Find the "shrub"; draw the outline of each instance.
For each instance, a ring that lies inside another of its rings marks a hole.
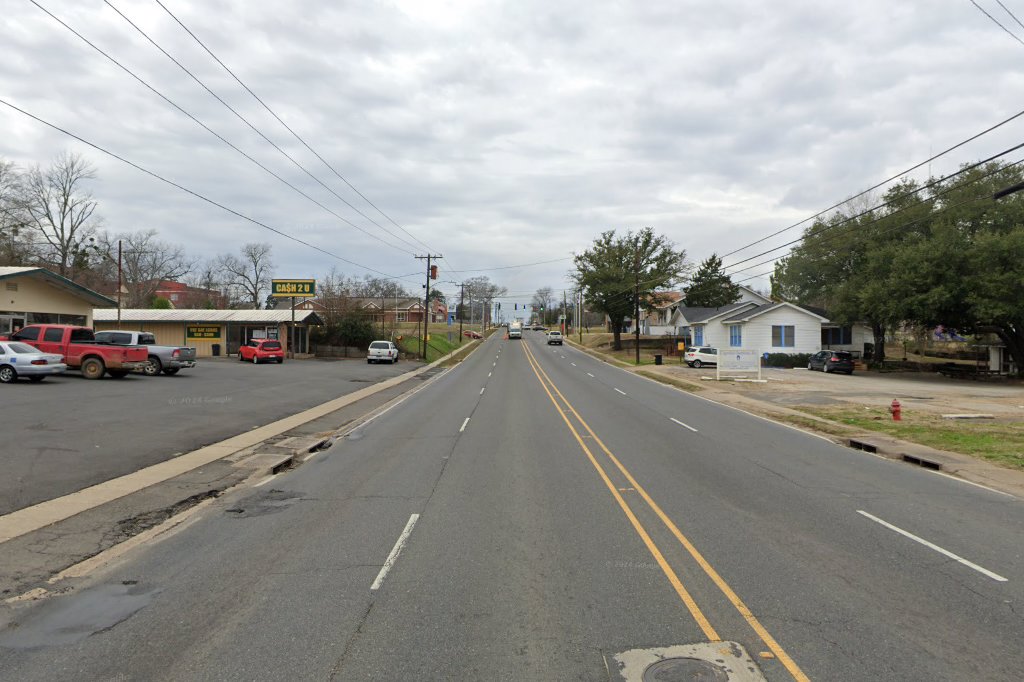
[[[769,367],[777,367],[786,368],[805,367],[808,363],[811,354],[805,353],[798,353],[794,354],[784,353],[769,353],[765,365]]]

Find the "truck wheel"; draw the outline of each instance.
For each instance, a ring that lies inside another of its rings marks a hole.
[[[126,370],[107,370],[107,373],[113,378],[117,379],[121,379],[125,377],[129,372]]]
[[[88,358],[81,364],[81,372],[84,378],[89,379],[101,379],[105,372],[105,367],[103,362],[96,358]]]
[[[162,370],[165,375],[172,376],[178,373],[180,368],[166,368]]]
[[[144,374],[148,376],[156,376],[163,370],[162,363],[158,357],[154,355],[149,356],[148,361],[143,370]]]
[[[5,365],[0,367],[0,383],[11,383],[17,379],[17,374],[13,367]]]

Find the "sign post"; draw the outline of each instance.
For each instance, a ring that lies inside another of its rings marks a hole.
[[[288,353],[291,358],[295,357],[294,345],[295,335],[295,298],[311,298],[316,296],[315,279],[273,279],[271,296],[275,298],[290,298],[291,308],[291,322],[288,339]]]

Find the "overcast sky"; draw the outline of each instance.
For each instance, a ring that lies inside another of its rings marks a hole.
[[[47,163],[64,149],[83,153],[98,169],[91,186],[107,231],[154,229],[195,256],[215,256],[256,240],[272,244],[278,277],[317,277],[336,267],[345,274],[409,275],[424,268],[412,255],[442,254],[442,290],[457,291],[448,281],[485,274],[524,302],[539,287],[566,288],[572,255],[586,249],[602,231],[652,227],[684,249],[692,262],[730,251],[799,221],[1011,116],[1022,108],[1024,46],[966,0],[825,2],[529,0],[502,2],[440,0],[163,2],[167,8],[343,177],[407,232],[403,232],[350,189],[233,80],[155,1],[111,0],[112,4],[334,193],[321,186],[245,125],[103,2],[38,0],[43,6],[190,114],[330,210],[321,208],[255,165],[120,69],[27,0],[0,0],[0,98],[247,216],[360,265],[349,264],[242,220],[0,105],[0,157],[23,166]],[[931,164],[936,176],[1018,143],[1024,133],[1024,117]],[[1024,28],[994,0],[976,2],[1023,40]],[[794,230],[725,260],[729,264],[799,235]],[[1024,0],[1002,0],[1023,21]],[[409,291],[420,291],[422,276],[403,278]],[[735,275],[736,281],[771,270],[764,266]],[[376,241],[330,212],[380,237]],[[376,223],[360,215],[332,193],[340,195]],[[765,288],[765,277],[744,283]]]

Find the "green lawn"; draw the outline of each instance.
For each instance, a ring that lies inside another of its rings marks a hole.
[[[937,415],[904,411],[902,421],[894,422],[886,408],[822,407],[801,407],[802,411],[862,429],[880,432],[902,439],[939,449],[978,456],[1013,468],[1024,469],[1024,421],[986,420],[949,420]]]

